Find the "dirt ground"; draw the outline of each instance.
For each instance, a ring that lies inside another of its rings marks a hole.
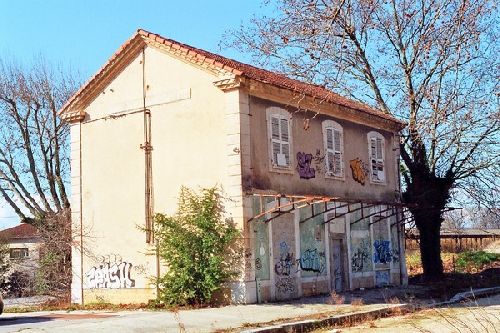
[[[498,332],[500,327],[500,295],[496,295],[488,298],[484,298],[473,301],[444,308],[438,308],[426,310],[403,316],[397,316],[366,322],[360,325],[348,328],[319,330],[315,333],[337,332],[335,333],[352,333],[365,332],[386,333],[401,332],[418,333],[427,332],[432,333],[479,332],[483,333]]]

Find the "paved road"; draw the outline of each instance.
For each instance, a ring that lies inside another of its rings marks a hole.
[[[377,309],[388,306],[384,304],[375,304],[358,306],[325,304],[319,298],[317,303],[311,302],[305,303],[279,304],[244,305],[192,310],[184,310],[176,313],[165,311],[158,312],[148,311],[98,312],[85,311],[63,312],[6,313],[0,316],[0,333],[9,332],[98,332],[110,331],[119,333],[138,332],[212,332],[216,330],[243,327],[253,323],[265,323],[276,320],[309,316],[325,313],[336,314]]]

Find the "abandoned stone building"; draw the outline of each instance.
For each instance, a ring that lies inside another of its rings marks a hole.
[[[155,245],[150,231],[153,212],[174,214],[181,185],[193,188],[221,185],[231,199],[226,205],[228,212],[242,231],[245,241],[244,266],[241,278],[230,284],[232,301],[249,303],[288,299],[308,295],[406,282],[402,233],[398,159],[399,131],[404,127],[404,123],[371,107],[340,96],[328,90],[245,64],[144,31],[139,29],[109,60],[63,107],[59,115],[71,125],[72,192],[72,222],[81,234],[74,239],[72,297],[74,302],[85,303],[97,300],[112,302],[142,302],[155,297],[156,290],[151,280],[164,269],[159,261],[151,252]]]

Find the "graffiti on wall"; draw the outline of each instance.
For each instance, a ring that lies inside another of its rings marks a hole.
[[[388,270],[381,270],[375,272],[375,281],[377,286],[382,286],[389,285],[390,283],[390,271]]]
[[[392,253],[390,247],[390,242],[391,241],[379,239],[381,240],[375,240],[374,243],[374,262],[377,263],[381,263],[383,264],[390,263],[392,259]]]
[[[323,154],[322,156],[320,149],[318,149],[317,148],[316,153],[313,158],[314,163],[316,171],[319,172],[323,172],[324,165],[326,156]]]
[[[278,261],[275,265],[275,271],[278,276],[289,276],[292,270],[292,266],[294,265],[293,253],[290,253],[290,248],[286,242],[282,241],[280,244],[280,257]]]
[[[261,260],[260,258],[256,258],[255,261],[255,268],[256,270],[260,270],[262,269],[262,265]]]
[[[275,271],[277,275],[275,285],[277,293],[286,295],[290,294],[295,293],[296,289],[295,284],[295,279],[291,275],[296,272],[293,269],[295,262],[294,256],[292,252],[290,252],[290,247],[285,241],[281,241],[279,245],[279,259],[275,265]]]
[[[318,273],[323,273],[326,268],[326,260],[324,252],[320,252],[316,249],[308,249],[302,254],[300,260],[299,258],[300,264],[300,268],[305,271],[310,271]]]
[[[392,249],[391,252],[391,257],[393,262],[395,263],[399,263],[399,258],[400,254],[398,250],[394,249]]]
[[[297,155],[297,166],[296,168],[299,174],[300,178],[304,179],[308,179],[315,178],[315,170],[311,165],[311,163],[313,159],[313,155],[311,154],[306,153],[302,152],[298,152]]]
[[[352,175],[353,179],[362,185],[365,185],[366,179],[369,173],[369,170],[366,165],[361,159],[357,158],[356,159],[350,160],[350,166],[352,173]]]
[[[367,265],[369,264],[371,260],[370,255],[369,244],[364,238],[354,250],[351,259],[352,271],[355,272],[359,272],[365,270]]]
[[[253,224],[255,236],[253,244],[255,249],[254,256],[255,278],[263,280],[268,280],[270,277],[270,264],[269,249],[268,234],[269,236],[268,228],[268,224],[260,221],[254,221]],[[260,202],[258,200],[257,203],[254,203],[255,214],[259,213]]]
[[[91,268],[86,275],[89,287],[93,289],[100,288],[109,288],[113,289],[124,288],[133,288],[135,285],[135,280],[131,278],[131,270],[133,265],[128,262],[123,262],[120,256],[113,255],[104,257],[99,265]]]
[[[290,294],[295,292],[295,283],[293,278],[289,277],[282,277],[277,279],[275,286],[278,293],[286,294]]]

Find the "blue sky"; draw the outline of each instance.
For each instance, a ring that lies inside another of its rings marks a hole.
[[[260,0],[194,0],[188,1],[166,0],[162,1],[94,0],[77,1],[67,0],[0,0],[0,58],[28,64],[37,56],[41,55],[50,63],[67,67],[79,72],[84,81],[94,74],[119,47],[127,39],[139,28],[147,30],[178,41],[243,61],[249,61],[246,57],[229,50],[219,50],[218,45],[225,30],[239,27],[241,23],[247,22],[254,14],[262,13],[266,9],[262,7]],[[0,229],[18,224],[18,220],[13,212],[0,200]]]
[[[263,11],[260,0],[206,0],[177,1],[167,0],[163,1],[93,0],[78,1],[66,0],[0,0],[0,56],[13,58],[28,62],[36,55],[41,54],[52,63],[62,63],[80,71],[83,77],[87,78],[99,69],[121,44],[140,28],[210,51],[219,52],[218,44],[225,30],[238,27],[241,23],[249,20],[253,14]],[[224,55],[242,60],[246,60],[232,52],[222,50]]]

